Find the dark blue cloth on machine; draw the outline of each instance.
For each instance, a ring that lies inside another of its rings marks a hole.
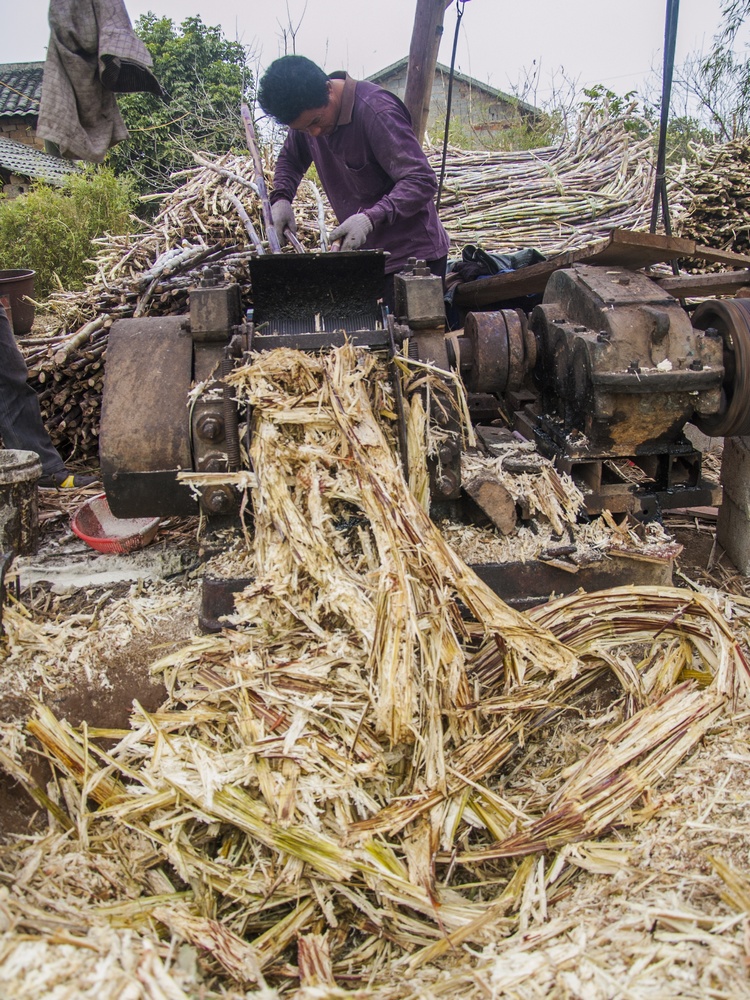
[[[457,329],[463,324],[463,319],[453,302],[456,287],[460,284],[471,281],[491,277],[497,274],[511,272],[541,262],[547,259],[537,250],[532,248],[524,249],[507,254],[490,253],[475,245],[469,244],[464,247],[461,258],[450,262],[446,275],[444,299],[449,328],[453,330]]]

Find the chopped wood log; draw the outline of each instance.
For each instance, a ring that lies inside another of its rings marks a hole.
[[[501,484],[493,479],[477,477],[464,484],[464,490],[475,502],[490,519],[500,532],[507,535],[512,533],[515,529],[517,524],[517,513],[515,503],[509,491]]]

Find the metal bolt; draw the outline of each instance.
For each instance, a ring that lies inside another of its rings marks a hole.
[[[610,339],[608,333],[605,331],[601,331],[597,333],[597,341],[601,343],[609,343]]]
[[[442,495],[448,497],[456,491],[458,484],[456,476],[449,470],[445,470],[443,474],[436,483],[437,489]]]
[[[690,370],[699,371],[703,370],[703,362],[699,359],[694,359],[689,366]]]
[[[213,514],[226,514],[231,512],[234,507],[232,497],[224,489],[218,488],[209,488],[202,493],[202,505],[207,512]]]
[[[196,430],[200,437],[206,440],[215,441],[221,438],[224,433],[224,424],[223,419],[219,416],[211,414],[204,414],[197,422]]]
[[[639,363],[638,359],[636,359],[631,361],[628,368],[628,372],[633,373],[639,373],[640,371]]]

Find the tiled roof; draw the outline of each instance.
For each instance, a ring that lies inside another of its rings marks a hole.
[[[39,113],[44,62],[28,62],[26,63],[16,63],[0,64],[0,117],[10,116],[37,117]]]
[[[68,174],[78,171],[80,168],[70,161],[54,156],[30,146],[16,141],[0,137],[0,170],[5,170],[20,176],[42,180],[57,185],[62,184]]]

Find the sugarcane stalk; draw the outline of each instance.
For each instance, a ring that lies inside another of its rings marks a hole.
[[[248,107],[244,102],[241,106],[241,113],[245,128],[247,144],[252,157],[255,169],[256,181],[259,190],[263,215],[268,242],[272,253],[279,253],[281,249],[278,236],[274,227],[270,201],[268,194],[253,120]]]
[[[249,236],[259,255],[265,254],[265,250],[261,241],[256,232],[251,220],[244,207],[237,196],[228,191],[224,191],[224,196],[234,207],[241,219]]]

